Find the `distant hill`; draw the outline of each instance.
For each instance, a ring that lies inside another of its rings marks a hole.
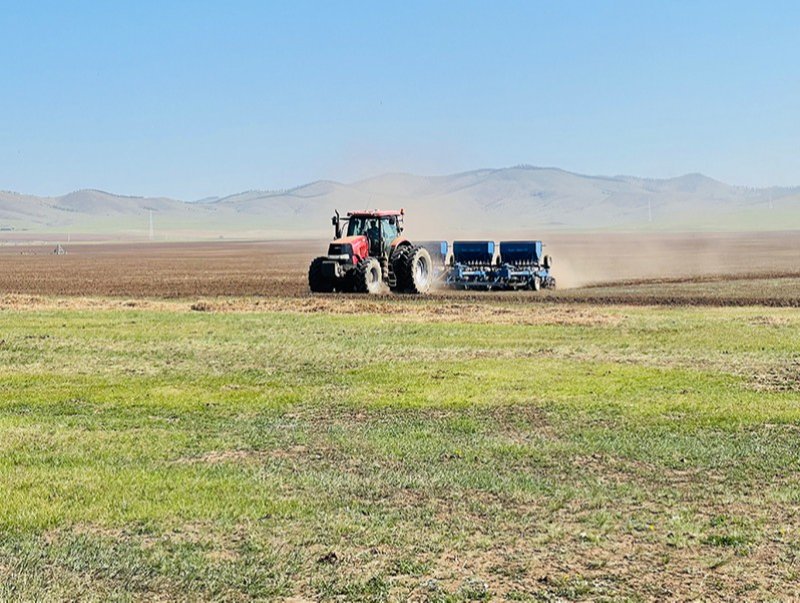
[[[334,209],[406,208],[408,226],[421,236],[458,236],[485,232],[522,233],[555,230],[628,230],[632,229],[747,230],[800,228],[800,187],[757,189],[732,186],[696,173],[669,179],[649,179],[626,176],[587,176],[553,168],[522,166],[499,169],[484,169],[450,175],[429,177],[400,173],[383,175],[347,184],[331,181],[317,181],[284,191],[250,191],[192,202],[163,198],[128,197],[95,190],[81,190],[58,197],[41,197],[0,191],[0,227],[4,230],[146,235],[152,210],[157,231],[174,237],[239,236],[316,236],[329,234],[329,219]]]

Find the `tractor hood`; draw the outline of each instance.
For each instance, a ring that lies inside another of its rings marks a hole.
[[[356,235],[352,236],[347,236],[332,240],[332,244],[349,244],[353,245],[358,241],[366,242],[366,236],[362,235]]]
[[[369,243],[366,236],[360,235],[337,238],[332,241],[329,246],[328,257],[336,260],[356,264],[362,259],[366,258],[369,254]]]

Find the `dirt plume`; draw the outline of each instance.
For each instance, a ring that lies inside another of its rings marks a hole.
[[[554,272],[561,288],[570,288],[602,283],[632,280],[692,277],[723,274],[738,275],[795,270],[800,260],[800,232],[780,233],[656,233],[645,235],[630,233],[617,233],[582,235],[572,234],[553,234],[546,239],[547,249],[554,258]]]

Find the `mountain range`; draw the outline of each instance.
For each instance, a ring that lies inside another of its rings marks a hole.
[[[664,180],[621,176],[587,176],[555,168],[518,166],[509,168],[484,169],[442,176],[422,176],[404,173],[386,174],[350,183],[321,180],[283,191],[252,191],[194,201],[124,196],[96,190],[82,190],[56,197],[43,197],[0,191],[0,231],[100,233],[147,237],[151,213],[157,236],[183,238],[219,236],[276,237],[322,236],[330,234],[330,217],[333,212],[369,208],[405,208],[407,228],[420,236],[456,236],[484,232],[522,233],[559,230],[747,230],[800,228],[800,187],[755,189],[726,184],[697,173]]]

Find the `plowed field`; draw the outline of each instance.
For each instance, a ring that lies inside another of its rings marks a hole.
[[[719,234],[665,234],[642,236],[626,234],[553,235],[547,239],[548,250],[555,258],[554,273],[560,285],[557,292],[497,294],[438,291],[434,295],[461,300],[504,299],[511,301],[580,301],[603,303],[717,305],[800,305],[800,233]],[[0,247],[0,289],[1,293],[64,296],[102,296],[133,298],[188,298],[229,296],[292,297],[307,296],[306,271],[310,259],[325,249],[326,241],[220,242],[194,243],[80,243],[67,246],[67,255],[57,256],[52,253],[53,244],[26,244],[18,242]]]

